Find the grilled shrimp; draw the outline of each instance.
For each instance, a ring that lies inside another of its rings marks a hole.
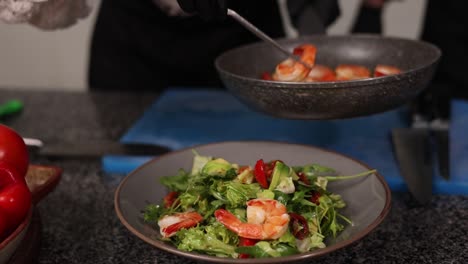
[[[178,213],[171,215],[166,215],[157,222],[160,228],[160,232],[163,237],[167,238],[172,236],[176,234],[176,232],[183,228],[190,228],[195,226],[204,219],[199,213],[195,212],[186,212],[182,213]]]
[[[276,81],[289,81],[298,82],[304,80],[310,72],[310,69],[302,64],[290,58],[285,60],[278,64],[272,77]],[[296,55],[300,56],[301,60],[302,61],[311,66],[315,65],[316,47],[309,44],[304,44],[295,48],[293,52]]]
[[[285,205],[273,199],[254,199],[247,202],[247,223],[243,222],[227,210],[219,209],[215,211],[215,218],[227,228],[239,235],[241,237],[253,239],[264,240],[276,239],[282,236],[287,231],[290,218]]]
[[[343,64],[338,66],[335,70],[337,79],[338,80],[342,80],[342,81],[359,79],[370,78],[370,73],[369,69],[363,66],[357,65]]]
[[[392,75],[400,73],[402,71],[398,68],[393,66],[380,64],[376,66],[374,70],[374,77],[378,77]]]
[[[330,68],[326,66],[316,64],[312,69],[307,76],[304,81],[307,82],[319,82],[332,81],[336,80],[335,72]]]

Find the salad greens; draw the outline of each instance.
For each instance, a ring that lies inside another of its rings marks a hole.
[[[310,164],[302,166],[290,166],[278,160],[265,163],[260,158],[253,169],[251,166],[241,166],[224,159],[198,155],[195,151],[193,165],[190,171],[180,169],[176,175],[161,177],[161,183],[167,187],[170,192],[161,204],[149,204],[144,210],[143,215],[145,222],[159,226],[163,239],[172,243],[180,250],[196,252],[221,257],[253,257],[257,258],[286,256],[325,247],[325,238],[330,236],[334,237],[345,228],[345,224],[352,224],[351,220],[339,213],[346,205],[341,196],[327,190],[328,182],[365,176],[376,172],[372,170],[354,175],[340,177],[334,169],[316,164]],[[239,236],[234,229],[222,223],[215,212],[226,211],[245,224],[248,220],[246,203],[255,199],[272,201],[286,208],[286,214],[288,219],[277,239],[248,238]],[[196,219],[187,217],[187,213],[199,215]]]

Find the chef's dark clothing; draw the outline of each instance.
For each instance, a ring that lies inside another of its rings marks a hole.
[[[172,86],[203,86],[222,87],[221,83],[217,75],[214,65],[215,58],[226,50],[260,40],[232,19],[228,18],[222,21],[205,21],[196,16],[186,17],[169,17],[164,13],[150,0],[103,0],[99,11],[92,38],[88,79],[90,89],[111,90],[150,90],[157,91]],[[273,0],[238,0],[230,2],[230,8],[236,11],[273,38],[283,37],[284,33],[277,2]],[[326,2],[336,2],[328,0],[316,0],[311,2],[321,1]],[[327,18],[326,21],[333,21],[335,18]]]
[[[420,96],[419,101],[421,111],[428,111],[433,110],[435,117],[447,118],[450,113],[449,103],[451,98],[461,98],[468,99],[468,75],[466,69],[466,64],[468,61],[468,16],[465,14],[468,7],[468,1],[450,0],[443,1],[437,0],[429,0],[427,3],[425,17],[421,39],[436,45],[442,50],[442,56],[433,80],[426,91]]]

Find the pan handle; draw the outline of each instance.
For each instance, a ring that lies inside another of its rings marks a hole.
[[[307,68],[312,69],[313,65],[309,65],[309,64],[302,61],[299,56],[295,55],[282,46],[277,42],[263,32],[258,28],[251,23],[232,9],[228,9],[228,10],[227,14],[243,26],[248,30],[261,39],[275,47],[276,49],[284,54],[289,58],[291,58],[307,67]]]

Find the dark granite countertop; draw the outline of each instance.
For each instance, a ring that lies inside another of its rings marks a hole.
[[[102,173],[100,159],[82,159],[52,160],[36,156],[31,163],[58,166],[64,169],[60,185],[38,205],[42,220],[43,227],[39,263],[188,263],[189,261],[156,249],[131,234],[120,222],[115,214],[113,201],[115,189],[123,176]],[[468,196],[436,195],[428,205],[419,206],[408,193],[393,193],[392,208],[386,219],[374,232],[351,246],[335,252],[312,263],[468,263]],[[135,122],[148,106],[157,98],[157,94],[95,93],[14,90],[4,88],[0,93],[0,103],[10,99],[21,99],[26,107],[21,114],[4,122],[12,127],[25,137],[36,137],[48,142],[58,142],[116,140]]]

